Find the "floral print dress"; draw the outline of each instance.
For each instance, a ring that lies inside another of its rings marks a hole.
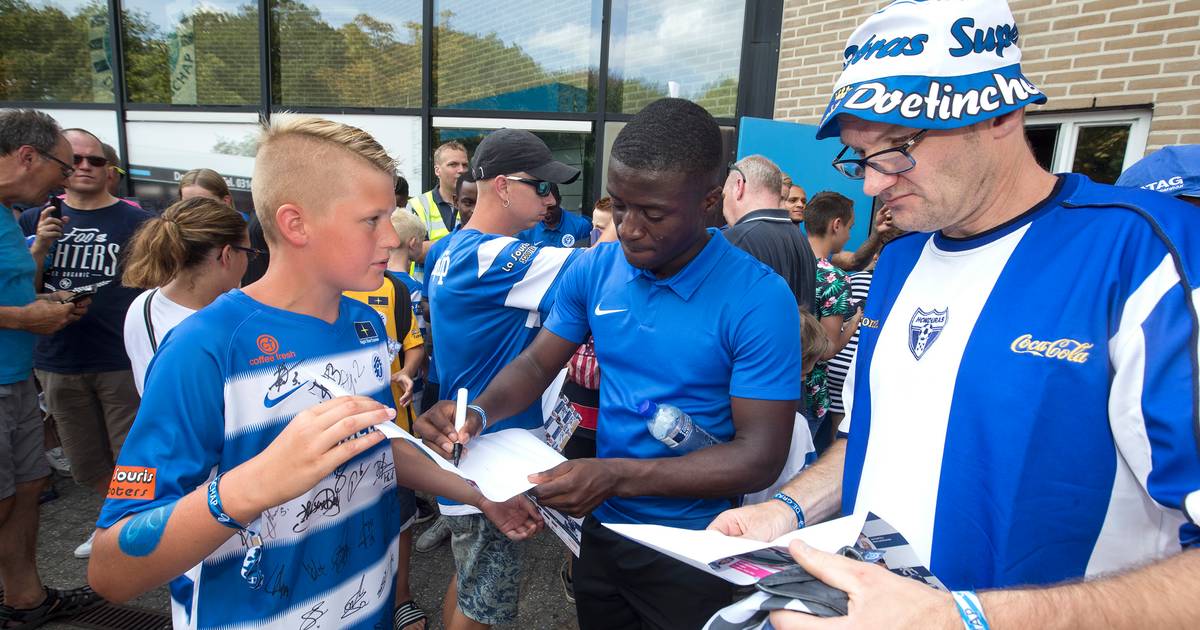
[[[843,320],[853,315],[850,284],[846,273],[832,264],[828,258],[817,259],[816,272],[815,316],[819,319],[830,317],[837,317]],[[818,424],[824,421],[830,405],[830,398],[827,386],[827,361],[819,361],[805,379],[806,405],[810,414],[809,419]]]

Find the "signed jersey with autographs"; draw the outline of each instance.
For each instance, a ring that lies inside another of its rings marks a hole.
[[[472,399],[482,393],[494,377],[534,340],[553,302],[555,286],[562,272],[583,250],[534,246],[511,237],[482,233],[473,229],[462,229],[443,239],[447,244],[427,277],[434,348],[442,399],[452,399],[459,388],[467,388]],[[543,420],[539,400],[524,411],[489,425],[485,433],[516,427],[531,429],[542,427]],[[443,513],[453,514],[476,513],[475,508],[455,504],[439,497]]]
[[[897,528],[935,575],[953,590],[1049,583],[1092,576],[1149,562],[1200,544],[1200,454],[1197,439],[1197,347],[1196,284],[1200,277],[1200,217],[1192,207],[1160,194],[1095,184],[1081,175],[1064,175],[1048,198],[1006,224],[967,239],[912,233],[889,244],[880,258],[861,325],[857,358],[845,385],[847,417],[840,430],[849,433],[843,485],[843,512],[873,511]]]
[[[139,414],[124,445],[111,488],[97,525],[109,528],[122,518],[178,499],[263,451],[295,415],[321,401],[346,393],[370,396],[392,407],[386,337],[379,316],[368,306],[343,296],[335,323],[269,307],[234,289],[183,322],[169,334],[151,362]],[[173,622],[176,629],[238,628],[259,629],[371,628],[391,625],[397,542],[401,526],[409,517],[398,505],[394,463],[386,441],[342,466],[303,495],[264,512],[253,525],[265,541],[260,564],[265,581],[256,589],[239,575],[246,546],[237,534],[193,568],[171,582]]]

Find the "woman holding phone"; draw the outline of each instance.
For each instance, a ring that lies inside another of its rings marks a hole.
[[[246,224],[241,215],[225,203],[204,197],[195,197],[174,203],[159,216],[146,221],[132,238],[122,280],[125,286],[148,289],[133,301],[126,315],[124,326],[124,338],[139,393],[143,391],[147,366],[167,333],[184,319],[210,303],[220,295],[239,286],[249,261],[261,253],[250,247]]]

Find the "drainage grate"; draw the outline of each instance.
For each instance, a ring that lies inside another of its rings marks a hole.
[[[54,622],[74,627],[92,630],[171,630],[172,624],[169,613],[156,612],[142,608],[119,605],[105,601],[102,605],[87,612],[70,618],[55,619]],[[2,601],[4,589],[0,587],[0,601]]]
[[[171,628],[171,620],[169,614],[157,612],[135,607],[124,606],[105,602],[102,606],[72,618],[60,620],[65,624],[75,627],[96,630],[162,630]]]

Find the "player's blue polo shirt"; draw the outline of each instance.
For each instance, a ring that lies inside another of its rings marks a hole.
[[[534,226],[517,234],[517,239],[539,246],[558,247],[575,247],[589,243],[592,227],[591,223],[588,219],[562,209],[559,224],[554,228],[547,227],[544,221],[538,223]]]
[[[672,277],[661,279],[628,263],[619,243],[602,243],[564,273],[546,329],[573,342],[583,342],[589,330],[593,333],[601,375],[597,457],[649,459],[674,456],[674,452],[651,436],[636,409],[643,400],[674,404],[690,415],[698,425],[725,442],[734,436],[730,397],[793,401],[801,396],[800,324],[795,300],[781,276],[730,243],[716,230],[709,229],[711,239],[694,259]],[[728,500],[656,497],[610,498],[592,513],[601,522],[652,523],[700,530],[731,504]]]

